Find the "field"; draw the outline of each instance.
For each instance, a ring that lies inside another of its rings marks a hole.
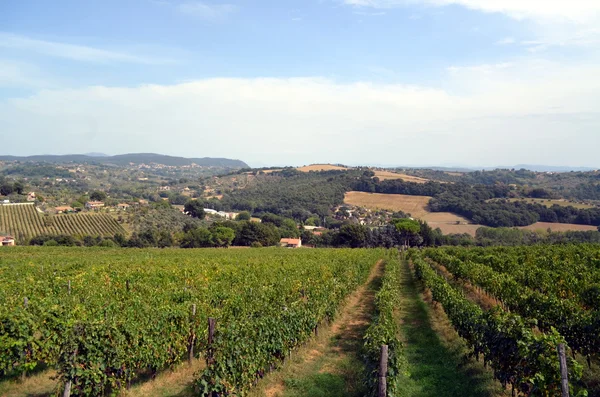
[[[595,208],[595,206],[571,201],[567,200],[557,200],[545,199],[523,198],[513,198],[508,201],[516,202],[521,201],[526,202],[532,204],[541,204],[545,206],[550,207],[554,205],[565,206],[571,206],[578,209],[584,209]]]
[[[121,226],[114,218],[107,214],[84,213],[74,214],[63,214],[48,216],[43,215],[38,212],[33,204],[16,204],[14,205],[0,205],[0,231],[12,235],[20,242],[35,236],[45,234],[51,234],[105,236],[112,236],[118,233],[125,234],[125,231]]]
[[[359,206],[375,210],[382,209],[393,211],[401,211],[411,214],[412,217],[426,221],[433,228],[440,228],[444,234],[456,233],[461,234],[465,233],[475,236],[476,231],[481,225],[470,224],[468,219],[455,214],[446,212],[434,213],[428,211],[427,205],[431,197],[425,196],[417,196],[393,194],[385,194],[358,192],[353,191],[346,193],[344,202],[351,205]]]
[[[522,227],[518,227],[521,229],[534,231],[537,230],[541,230],[545,231],[550,228],[553,232],[578,231],[594,231],[599,229],[595,226],[583,225],[574,224],[552,223],[542,222],[538,222],[532,225]]]
[[[416,196],[393,194],[368,193],[362,192],[352,191],[345,194],[344,202],[351,205],[359,206],[371,209],[383,209],[393,211],[402,211],[411,214],[412,217],[421,218],[430,213],[426,208],[431,197],[425,196]]]
[[[407,182],[424,183],[428,182],[430,180],[414,176],[404,174],[388,171],[381,171],[375,170],[375,176],[381,180],[389,180],[400,179]]]
[[[600,246],[585,244],[565,246],[473,248],[458,248],[428,249],[413,255],[416,275],[432,293],[433,300],[440,303],[457,330],[476,354],[482,354],[498,380],[511,386],[525,396],[532,385],[527,385],[533,377],[544,378],[543,395],[560,395],[560,373],[556,366],[556,345],[563,342],[570,351],[568,366],[573,395],[587,387],[591,397],[600,395],[597,354],[600,353],[600,323],[596,320],[600,301],[599,296],[588,293],[600,282],[600,272],[596,266],[600,258]]]
[[[320,171],[341,170],[346,170],[350,168],[329,164],[313,164],[311,165],[305,166],[297,168],[298,170],[303,172],[316,171]]]

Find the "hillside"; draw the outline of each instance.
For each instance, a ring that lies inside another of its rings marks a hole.
[[[63,155],[38,155],[22,157],[16,156],[0,156],[0,161],[44,162],[53,163],[93,163],[100,164],[129,165],[130,163],[139,164],[145,164],[154,163],[169,166],[183,166],[195,164],[199,166],[208,167],[243,168],[249,167],[244,161],[224,158],[211,158],[207,157],[201,158],[188,158],[149,153],[133,153],[113,156],[96,156],[79,154]]]
[[[45,234],[64,235],[113,236],[118,233],[123,234],[127,234],[122,227],[116,220],[109,215],[105,214],[86,213],[76,214],[65,214],[50,216],[45,216],[39,213],[33,204],[14,204],[12,205],[0,205],[0,233],[4,233],[12,235],[20,242],[36,236]]]

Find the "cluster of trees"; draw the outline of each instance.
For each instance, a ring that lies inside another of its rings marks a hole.
[[[123,235],[116,235],[112,237],[91,236],[87,235],[80,238],[70,235],[52,235],[48,234],[34,237],[29,241],[29,245],[46,246],[85,246],[90,247],[94,246],[111,247],[126,246],[127,241]]]
[[[322,219],[330,213],[331,208],[343,203],[345,193],[350,190],[356,179],[362,175],[363,171],[359,170],[344,171],[302,172],[292,168],[287,168],[281,171],[256,176],[256,182],[246,188],[224,193],[224,197],[220,200],[213,200],[205,203],[208,207],[218,210],[228,210],[248,211],[252,213],[271,213],[302,221],[315,217]]]
[[[4,176],[0,176],[0,195],[7,196],[14,194],[20,194],[18,195],[24,194],[25,184],[21,181],[13,181],[3,177]]]
[[[484,228],[477,229],[475,238],[465,234],[457,244],[452,244],[447,242],[443,245],[465,245],[488,246],[509,246],[524,245],[547,244],[595,243],[600,243],[600,231],[569,231],[565,232],[537,231],[532,231],[513,228]],[[444,236],[448,238],[453,236]]]

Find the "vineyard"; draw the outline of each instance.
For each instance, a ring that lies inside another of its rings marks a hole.
[[[12,205],[0,205],[0,232],[13,235],[20,243],[30,238],[44,234],[61,235],[73,235],[112,236],[118,233],[125,234],[125,232],[121,225],[113,218],[109,215],[105,214],[82,213],[78,214],[62,214],[50,216],[46,216],[38,212],[33,204],[16,204]]]
[[[44,247],[21,247],[0,256],[0,349],[0,375],[7,376],[35,371],[40,362],[58,371],[58,391],[69,388],[71,395],[116,395],[141,373],[155,373],[193,357],[202,356],[207,360],[206,369],[196,374],[196,387],[202,396],[218,392],[242,396],[269,370],[279,365],[290,352],[308,340],[320,323],[332,318],[343,299],[365,280],[376,262],[390,255],[386,250],[297,250],[271,249],[235,250],[145,250],[62,248],[52,250],[52,256]],[[209,333],[207,323],[214,325]]]
[[[576,356],[583,357],[589,366],[598,361],[600,350],[600,250],[596,245],[466,249],[462,248],[428,249],[411,254],[416,275],[432,293],[433,300],[441,304],[459,335],[466,340],[476,358],[480,357],[493,369],[495,376],[500,382],[525,395],[560,395],[560,373],[556,356],[556,346],[564,342],[573,353],[568,363],[573,396],[583,391],[581,363],[575,360]]]
[[[375,268],[380,276],[373,289],[371,314],[358,338],[363,369],[361,381],[370,396],[402,396],[408,381],[418,390],[419,378],[411,379],[402,331],[408,319],[401,314],[403,280],[416,278],[444,317],[453,333],[464,340],[470,362],[482,361],[489,378],[499,389],[497,395],[560,396],[562,387],[569,387],[571,397],[599,396],[598,360],[600,351],[600,247],[591,245],[553,246],[474,248],[444,248],[411,250],[398,257],[397,251],[378,249],[309,249],[291,250],[276,248],[239,250],[223,249],[186,250],[18,247],[2,253],[0,263],[0,380],[22,378],[49,369],[56,372],[55,394],[79,396],[120,395],[133,383],[151,379],[182,363],[200,358],[204,364],[195,371],[189,383],[197,396],[243,396],[251,393],[267,374],[279,368],[332,321],[346,300],[373,278]],[[565,345],[569,383],[562,382],[557,346]],[[459,362],[444,361],[445,365],[459,372]],[[376,394],[383,381],[388,386],[384,394]],[[424,323],[412,322],[410,327],[430,327]],[[382,356],[386,367],[382,381]],[[423,358],[413,357],[414,366]]]

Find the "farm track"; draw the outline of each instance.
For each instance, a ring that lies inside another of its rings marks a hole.
[[[271,397],[337,397],[365,396],[366,392],[363,387],[364,370],[360,355],[364,334],[371,320],[374,310],[374,297],[380,286],[384,268],[383,262],[379,261],[373,268],[366,282],[350,295],[337,317],[330,325],[320,327],[319,335],[297,351],[293,352],[292,359],[285,363],[281,370],[268,375],[251,394],[252,397],[266,396]]]
[[[398,395],[417,397],[457,396],[492,397],[507,395],[498,383],[494,381],[492,373],[484,368],[483,364],[467,358],[468,349],[451,325],[441,306],[432,304],[429,292],[421,293],[407,261],[403,261],[402,270],[402,287],[400,293],[400,309],[397,314],[406,362],[402,372],[405,374],[401,380]]]

